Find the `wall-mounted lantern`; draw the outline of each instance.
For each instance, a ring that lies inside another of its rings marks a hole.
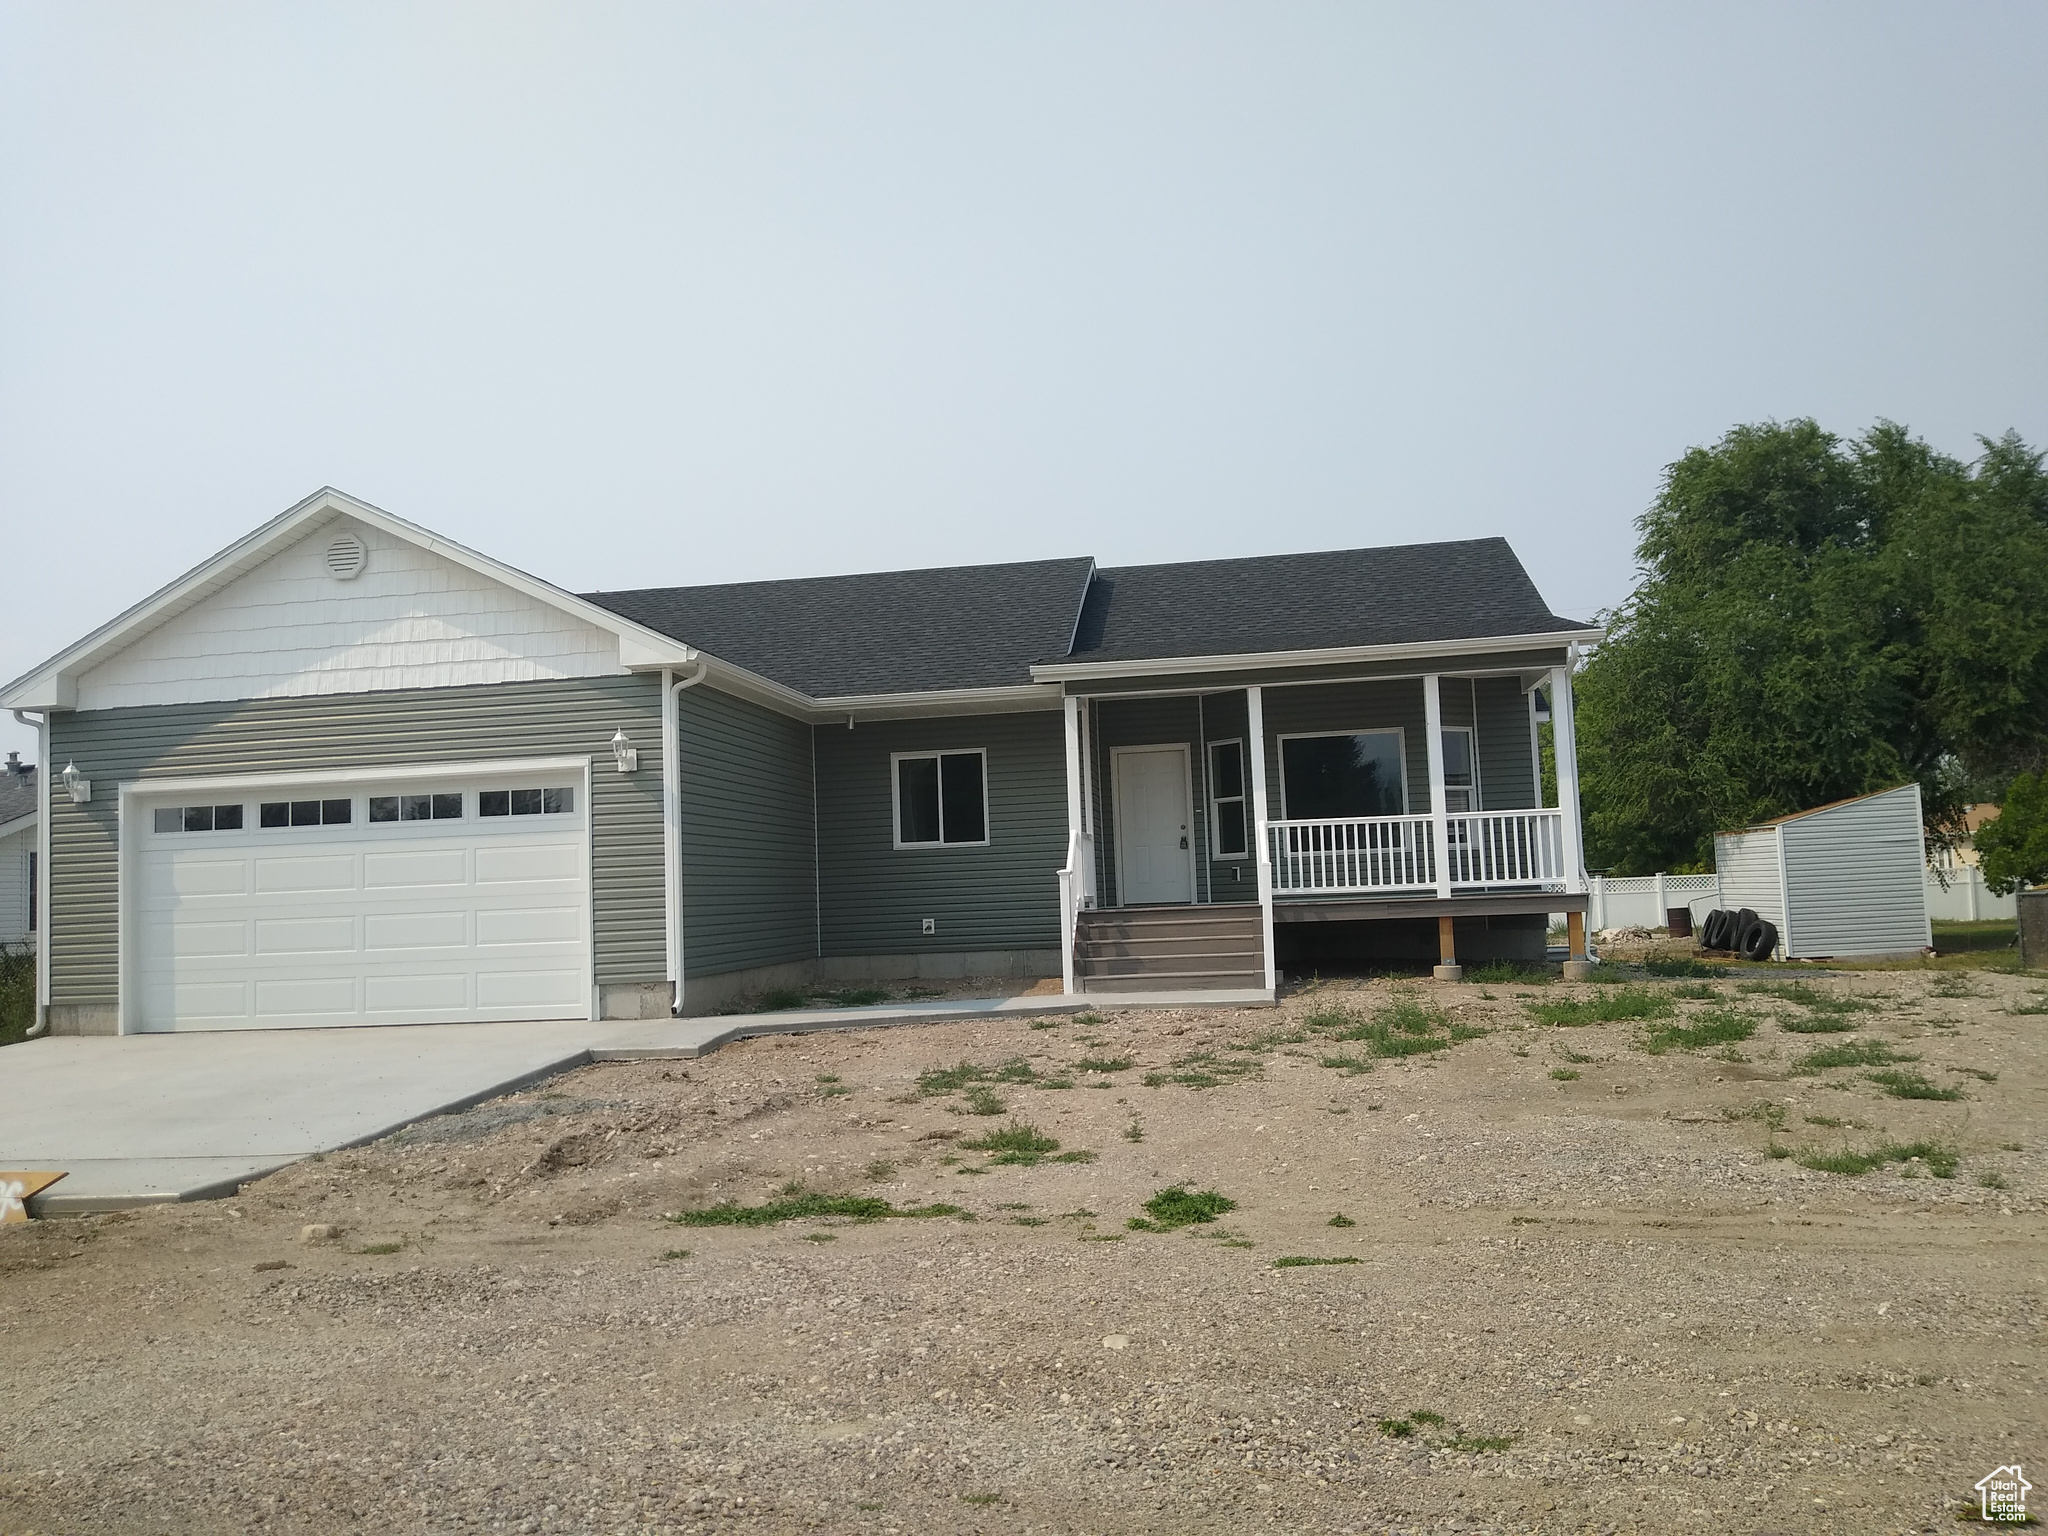
[[[85,803],[91,801],[92,791],[92,781],[81,775],[74,762],[69,762],[60,775],[74,803]]]
[[[637,771],[637,750],[620,727],[610,742],[615,757],[618,773],[631,773]]]

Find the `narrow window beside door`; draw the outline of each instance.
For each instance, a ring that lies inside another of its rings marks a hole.
[[[896,847],[903,848],[985,844],[989,842],[985,774],[985,753],[981,748],[940,753],[895,755],[892,759],[894,778]]]
[[[1243,743],[1239,741],[1220,741],[1210,745],[1210,783],[1214,856],[1219,859],[1244,858],[1248,849]]]

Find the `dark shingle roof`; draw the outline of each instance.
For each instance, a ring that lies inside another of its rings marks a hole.
[[[588,600],[715,656],[815,697],[1028,685],[1030,664],[1068,649],[1092,562],[1083,558],[705,586],[584,594]]]
[[[593,603],[815,698],[1028,684],[1031,664],[1050,661],[1108,662],[1397,644],[1590,630],[1550,612],[1505,539],[1493,538],[1433,544],[1131,567],[1097,572],[1086,558],[787,580],[584,594]]]
[[[1081,663],[1372,646],[1591,630],[1591,626],[1552,614],[1504,538],[1488,538],[1417,545],[1130,567],[1097,572],[1070,659]]]
[[[35,770],[31,768],[21,774],[0,769],[0,828],[38,810],[38,799]]]

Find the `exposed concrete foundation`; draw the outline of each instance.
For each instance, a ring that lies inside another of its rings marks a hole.
[[[943,952],[916,954],[829,957],[802,960],[686,979],[682,1014],[695,1017],[719,1011],[740,1000],[779,989],[904,980],[957,980],[975,976],[1021,979],[1057,976],[1062,972],[1057,949]]]
[[[599,1017],[605,1020],[635,1020],[671,1017],[673,990],[671,983],[665,980],[641,982],[601,984],[599,988]]]
[[[110,1003],[96,1004],[53,1004],[48,1007],[49,1034],[55,1036],[113,1036],[119,1033],[119,1014],[116,1005]]]

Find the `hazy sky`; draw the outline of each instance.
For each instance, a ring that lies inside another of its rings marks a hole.
[[[14,676],[327,482],[574,590],[1091,553],[1111,564],[1506,534],[1558,610],[1587,618],[1630,588],[1632,527],[1668,462],[1737,422],[1808,414],[1847,434],[1888,416],[1966,457],[1978,432],[2048,436],[2048,4],[1816,5],[918,4],[62,4],[0,5],[0,675]],[[0,746],[34,741],[0,715]]]

